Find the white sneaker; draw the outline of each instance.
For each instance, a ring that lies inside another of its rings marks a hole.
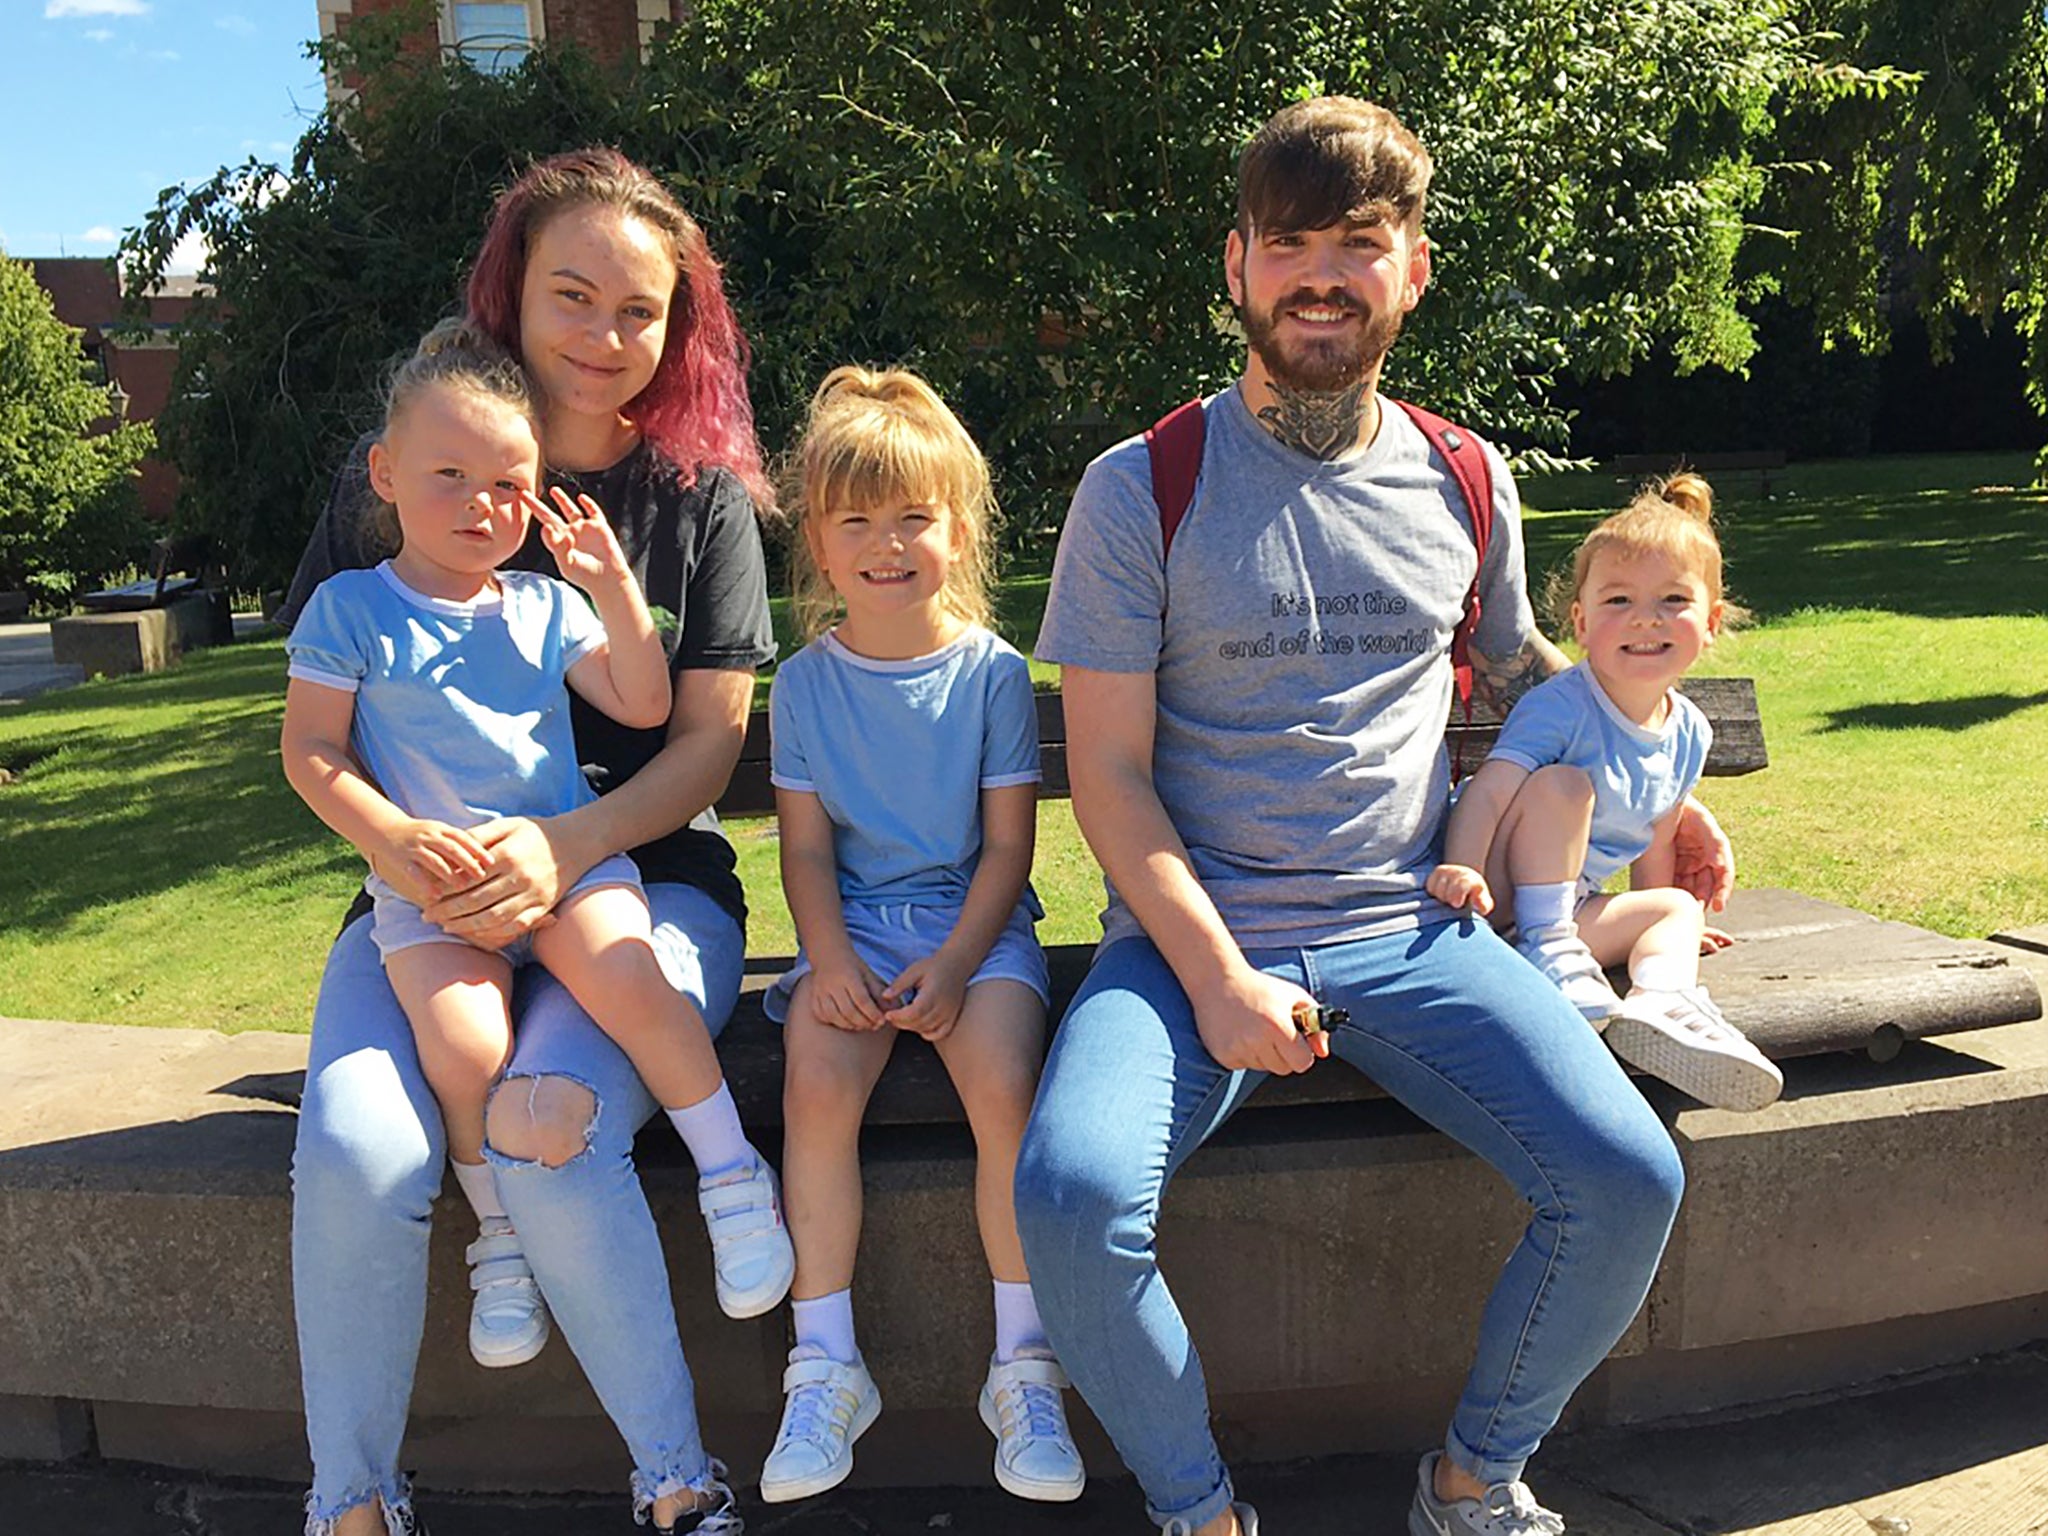
[[[992,1360],[979,1400],[980,1418],[997,1440],[993,1472],[1000,1486],[1019,1498],[1060,1503],[1079,1498],[1085,1486],[1086,1472],[1068,1429],[1061,1394],[1071,1384],[1049,1349],[1025,1348],[1005,1364]]]
[[[1635,990],[1623,1003],[1604,1034],[1617,1056],[1710,1106],[1748,1111],[1760,1110],[1778,1099],[1783,1087],[1782,1072],[1745,1037],[1728,1023],[1701,986],[1669,991]]]
[[[793,1350],[784,1376],[785,1406],[775,1443],[762,1468],[760,1488],[763,1501],[775,1503],[809,1496],[834,1488],[852,1472],[852,1445],[874,1421],[882,1408],[879,1393],[863,1362],[835,1362],[814,1346],[799,1345]]]
[[[515,1230],[507,1219],[495,1218],[483,1222],[478,1238],[466,1248],[473,1299],[468,1346],[478,1364],[492,1368],[516,1366],[535,1358],[544,1347],[551,1333],[550,1317]]]
[[[700,1507],[681,1512],[673,1524],[665,1526],[652,1522],[651,1512],[654,1499],[641,1504],[636,1494],[635,1521],[649,1521],[657,1536],[743,1536],[744,1523],[738,1512],[734,1495],[726,1480],[727,1470],[722,1462],[712,1459],[710,1463],[711,1477],[699,1495],[706,1502]]]
[[[793,1282],[795,1267],[793,1247],[781,1214],[778,1182],[772,1169],[758,1157],[753,1165],[699,1180],[698,1199],[712,1242],[717,1297],[722,1310],[730,1317],[743,1319],[762,1315],[780,1304]]]
[[[1494,1484],[1487,1488],[1483,1497],[1441,1501],[1434,1494],[1434,1471],[1441,1452],[1432,1451],[1423,1457],[1418,1472],[1418,1484],[1408,1517],[1409,1536],[1563,1536],[1567,1527],[1561,1516],[1540,1506],[1526,1484],[1518,1480]]]
[[[1599,964],[1571,923],[1517,932],[1514,946],[1536,967],[1597,1030],[1604,1028],[1608,1020],[1619,1011],[1621,1001]]]

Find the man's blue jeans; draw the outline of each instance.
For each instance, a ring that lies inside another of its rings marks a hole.
[[[1683,1171],[1669,1135],[1593,1030],[1551,985],[1482,923],[1466,920],[1320,948],[1248,951],[1250,963],[1351,1014],[1331,1038],[1332,1054],[1363,1070],[1401,1103],[1493,1164],[1534,1210],[1483,1312],[1477,1354],[1445,1442],[1454,1463],[1489,1482],[1516,1478],[1575,1390],[1620,1337],[1645,1297],[1682,1194]],[[1035,1295],[1059,1358],[1141,1485],[1154,1521],[1197,1527],[1226,1509],[1232,1489],[1210,1430],[1206,1383],[1183,1319],[1157,1267],[1155,1236],[1163,1189],[1183,1161],[1246,1100],[1265,1074],[1222,1069],[1203,1047],[1186,994],[1149,939],[1126,938],[1101,953],[1056,1034],[1017,1168],[1017,1211]]]

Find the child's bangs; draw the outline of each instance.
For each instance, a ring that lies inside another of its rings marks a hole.
[[[957,446],[896,421],[869,432],[846,432],[830,442],[816,445],[817,457],[813,472],[812,510],[820,512],[844,508],[867,510],[880,506],[931,503],[960,504]]]

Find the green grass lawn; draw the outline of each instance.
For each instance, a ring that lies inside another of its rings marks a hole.
[[[1735,501],[1723,510],[1731,590],[1757,617],[1715,650],[1712,669],[1756,677],[1773,766],[1747,779],[1710,781],[1705,794],[1733,834],[1745,884],[1783,885],[1961,936],[2048,919],[2048,495],[2023,491],[2027,460],[2017,455],[1877,460],[1795,467],[1777,501]],[[276,767],[284,656],[274,639],[193,655],[173,674],[92,684],[0,709],[0,838],[9,890],[0,929],[0,1015],[223,1028],[304,1029],[322,957],[361,867],[299,804]],[[1063,802],[1042,807],[1037,883],[1049,909],[1048,942],[1092,939],[1100,880]],[[1607,477],[1579,474],[1525,486],[1531,570],[1551,569],[1620,493]],[[776,880],[772,824],[751,821],[732,828],[754,910],[753,949],[786,952],[793,939]],[[1028,646],[1044,603],[1043,575],[1014,578],[1003,593],[1003,626]]]

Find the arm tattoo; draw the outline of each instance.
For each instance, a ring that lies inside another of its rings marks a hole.
[[[1276,403],[1257,408],[1256,416],[1281,444],[1326,462],[1340,457],[1357,445],[1367,413],[1370,381],[1363,380],[1345,389],[1326,393],[1291,388],[1274,383],[1270,387]]]
[[[1489,658],[1475,649],[1472,653],[1475,688],[1482,699],[1493,704],[1504,717],[1519,699],[1556,672],[1556,665],[1550,654],[1531,640],[1511,657],[1500,660]]]

